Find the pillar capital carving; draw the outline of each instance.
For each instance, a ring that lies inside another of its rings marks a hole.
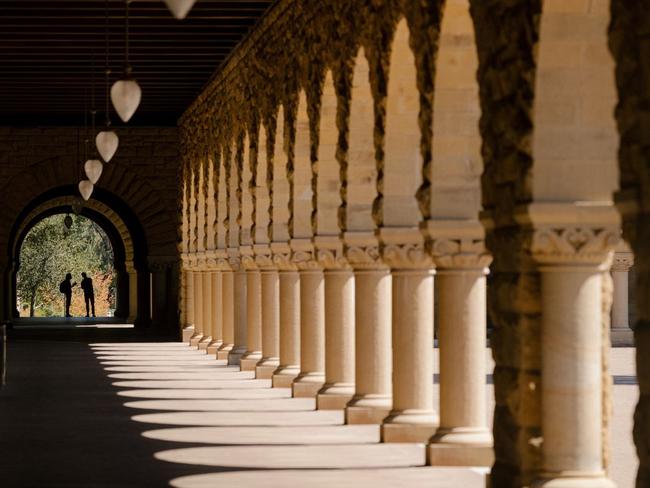
[[[314,246],[316,250],[316,258],[320,264],[325,269],[349,269],[350,267],[344,253],[343,243],[339,236],[316,236],[314,239]]]
[[[276,269],[276,266],[273,261],[272,256],[272,251],[269,245],[265,244],[259,244],[253,246],[253,250],[256,264],[259,269]]]
[[[206,262],[206,266],[208,270],[213,271],[214,271],[218,269],[217,259],[215,250],[209,250],[205,252]]]
[[[297,269],[295,264],[292,262],[291,249],[288,243],[284,242],[275,242],[270,244],[270,248],[272,253],[272,260],[274,264],[279,270],[284,271],[292,271]]]
[[[207,261],[206,257],[205,252],[201,251],[202,252],[197,252],[195,255],[195,271],[204,271],[207,266]]]
[[[379,234],[381,255],[384,262],[393,269],[424,269],[433,268],[433,260],[426,250],[424,238],[418,228],[381,228]]]
[[[226,271],[231,269],[228,259],[228,254],[226,249],[216,249],[214,252],[216,264],[216,270],[224,270]]]
[[[241,263],[242,267],[246,270],[256,270],[257,268],[255,257],[253,253],[253,246],[240,246],[239,250],[241,258]]]
[[[241,264],[241,257],[239,253],[239,248],[228,248],[227,251],[228,260],[229,268],[233,271],[239,271]]]
[[[379,247],[379,241],[373,232],[346,232],[343,237],[344,247],[347,260],[354,269],[382,269],[387,267],[381,258]]]
[[[611,271],[618,272],[628,272],[634,264],[634,254],[630,252],[615,252],[614,255],[612,264]]]
[[[485,241],[482,239],[474,239],[460,238],[458,239],[448,238],[436,239],[428,241],[427,245],[437,267],[445,269],[483,269],[488,268],[492,260],[492,257],[485,247]]]
[[[620,230],[616,227],[607,227],[571,225],[572,226],[554,227],[549,226],[536,229],[533,232],[531,247],[531,254],[538,263],[544,265],[581,265],[608,266],[611,261],[613,250],[620,238]]]
[[[290,242],[292,253],[291,260],[296,265],[299,270],[317,270],[321,269],[321,266],[317,260],[316,252],[311,239],[292,239]]]

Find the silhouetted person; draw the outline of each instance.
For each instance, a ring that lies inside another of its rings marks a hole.
[[[60,292],[64,294],[65,302],[65,317],[71,317],[70,310],[72,291],[72,287],[76,286],[77,283],[71,283],[72,275],[68,272],[65,277],[64,281],[61,282],[60,287]]]
[[[84,298],[87,312],[85,317],[89,317],[89,304],[92,309],[92,316],[95,317],[94,289],[93,288],[92,279],[88,277],[85,272],[80,273],[82,276],[81,287],[84,293]]]

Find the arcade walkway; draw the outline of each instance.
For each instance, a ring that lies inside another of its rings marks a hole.
[[[32,333],[11,342],[9,383],[0,393],[0,478],[2,487],[141,487],[145,486],[208,487],[214,486],[245,487],[261,486],[270,487],[327,486],[356,487],[408,486],[413,487],[484,487],[484,470],[424,467],[424,447],[413,444],[379,444],[379,426],[343,425],[342,411],[315,411],[313,398],[291,399],[289,389],[269,388],[270,380],[254,380],[251,372],[241,372],[183,344],[167,342],[127,342],[133,331],[107,329],[83,332],[75,336],[44,332],[40,339]],[[633,457],[628,434],[635,392],[631,349],[613,349],[612,359],[615,378],[615,420],[612,426],[615,470],[612,477],[623,487],[632,486]],[[494,394],[490,385],[487,394],[489,398]]]

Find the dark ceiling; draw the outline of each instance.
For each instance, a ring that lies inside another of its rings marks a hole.
[[[71,125],[83,123],[85,106],[90,107],[93,57],[95,61],[95,87],[98,125],[103,122],[105,101],[105,0],[1,0],[0,5],[0,125],[20,126]],[[128,125],[176,125],[176,120],[201,90],[212,74],[268,8],[272,0],[242,0],[236,1],[198,0],[185,20],[175,20],[162,0],[132,0],[129,7],[130,27],[130,60],[134,75],[142,89],[142,103]],[[109,63],[112,83],[122,74],[124,53],[125,0],[108,0]],[[115,126],[123,125],[114,111],[111,117]]]

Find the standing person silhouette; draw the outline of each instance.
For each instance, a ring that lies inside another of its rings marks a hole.
[[[92,279],[88,277],[85,272],[80,273],[82,276],[81,287],[84,293],[84,297],[86,308],[86,317],[89,317],[89,304],[92,309],[92,316],[95,317],[95,312],[94,291],[92,281]]]
[[[70,313],[70,309],[72,292],[72,287],[76,286],[77,283],[71,283],[72,275],[68,272],[65,277],[64,281],[62,281],[59,288],[60,292],[64,294],[65,308],[65,317],[72,317]]]

